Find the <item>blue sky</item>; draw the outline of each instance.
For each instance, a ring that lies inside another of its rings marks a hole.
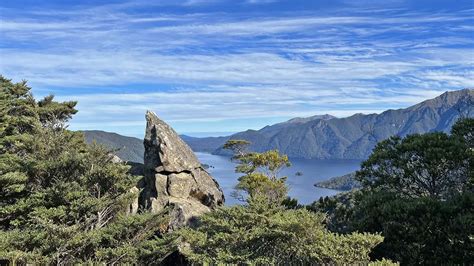
[[[71,122],[70,129],[100,129],[133,136],[142,136],[144,132],[144,114],[147,109],[153,110],[179,132],[194,135],[208,135],[259,128],[294,117],[328,113],[340,117],[361,113],[379,112],[391,108],[401,108],[438,95],[445,91],[474,87],[474,1],[330,0],[315,1],[229,0],[147,1],[38,1],[2,0],[0,4],[0,73],[16,81],[27,79],[37,97],[54,94],[61,100],[78,100],[79,112]]]

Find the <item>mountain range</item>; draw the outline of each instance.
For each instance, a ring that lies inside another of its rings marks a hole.
[[[220,155],[225,155],[229,152],[222,149],[222,145],[229,139],[244,139],[251,142],[250,150],[260,152],[272,149],[276,149],[292,158],[343,159],[364,159],[368,157],[376,143],[394,135],[403,136],[410,134],[437,131],[448,132],[455,121],[461,116],[472,116],[474,112],[474,89],[464,89],[462,90],[446,92],[437,97],[403,109],[388,110],[379,114],[355,114],[349,117],[339,118],[329,115],[319,115],[303,118],[294,118],[282,123],[267,126],[259,130],[249,130],[228,136],[199,138],[187,136],[181,136],[186,143],[196,152],[207,152]],[[143,148],[142,141],[138,139],[100,131],[84,131],[87,141],[97,140],[96,141],[112,148],[124,148],[119,151],[118,156],[125,160],[141,162],[143,154]]]
[[[455,121],[462,115],[469,116],[473,114],[474,104],[474,89],[469,89],[447,92],[433,99],[427,100],[407,108],[395,110],[388,110],[379,114],[357,114],[344,118],[338,118],[327,115],[292,119],[288,121],[265,127],[259,130],[249,130],[224,137],[194,138],[188,137],[184,138],[195,151],[211,152],[215,154],[226,154],[227,152],[220,147],[229,139],[244,139],[252,142],[250,149],[259,152],[272,149],[277,149],[290,157],[297,158],[342,159],[366,159],[376,143],[394,135],[404,136],[410,134],[437,131],[448,132]]]

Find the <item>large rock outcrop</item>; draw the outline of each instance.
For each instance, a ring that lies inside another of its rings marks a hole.
[[[172,209],[171,214],[172,218],[169,227],[173,229],[182,225],[192,223],[195,217],[207,212],[216,207],[223,204],[224,200],[224,195],[218,184],[203,168],[193,152],[190,148],[178,135],[171,127],[157,117],[153,112],[147,111],[146,116],[147,123],[144,144],[145,149],[144,158],[144,187],[140,199],[140,205],[146,209],[150,209],[154,212],[159,212],[169,205]]]

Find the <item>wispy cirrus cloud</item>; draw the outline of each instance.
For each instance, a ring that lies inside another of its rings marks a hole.
[[[223,131],[232,123],[232,130],[240,130],[292,117],[326,113],[342,116],[358,112],[378,112],[390,107],[406,106],[448,90],[474,86],[474,60],[473,19],[468,9],[460,9],[454,12],[441,9],[436,12],[395,7],[374,9],[350,6],[338,9],[312,9],[297,13],[285,10],[265,12],[266,7],[276,8],[276,1],[244,1],[232,4],[213,1],[166,1],[155,4],[136,1],[94,6],[84,5],[56,8],[2,8],[0,27],[0,73],[15,80],[28,79],[39,95],[54,92],[64,99],[75,98],[79,100],[80,112],[71,124],[76,128],[102,128],[108,123],[119,131],[134,134],[134,125],[141,124],[144,109],[153,109],[175,123],[181,131]],[[254,8],[247,11],[231,11],[232,7],[241,8]],[[250,125],[244,123],[249,119],[258,121]],[[118,117],[124,122],[111,122]]]
[[[267,4],[276,2],[279,0],[247,0],[246,3],[253,4]]]
[[[76,121],[76,126],[82,128],[99,128],[112,131],[118,129],[131,135],[141,135],[144,124],[143,116],[146,110],[150,109],[154,110],[180,132],[198,131],[203,130],[202,125],[213,125],[226,124],[225,131],[242,131],[241,122],[247,127],[251,126],[260,127],[286,119],[314,115],[316,109],[319,114],[327,113],[340,117],[350,116],[355,113],[378,113],[385,110],[386,106],[399,107],[408,103],[415,104],[429,97],[434,97],[440,93],[435,90],[427,90],[420,92],[401,94],[397,92],[390,92],[386,95],[373,96],[377,90],[369,87],[353,87],[349,89],[333,90],[318,89],[300,84],[298,90],[288,91],[287,87],[261,86],[214,86],[200,90],[179,89],[165,92],[80,95],[71,95],[67,97],[59,97],[60,101],[73,98],[79,101],[80,115]],[[127,115],[123,117],[124,110],[127,110]]]

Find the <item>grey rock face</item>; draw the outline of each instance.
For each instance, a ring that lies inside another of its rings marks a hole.
[[[154,169],[158,172],[180,172],[197,168],[201,166],[198,160],[191,149],[178,135],[171,127],[161,120],[152,112],[148,111],[146,116],[147,125],[144,143],[145,149],[145,156],[144,161],[146,169]]]
[[[159,212],[168,206],[172,208],[171,214],[172,218],[168,227],[172,230],[182,225],[192,223],[195,217],[209,211],[218,206],[223,204],[224,200],[224,195],[218,184],[203,168],[191,149],[178,135],[171,127],[161,120],[152,112],[148,111],[146,115],[147,126],[144,144],[145,148],[144,161],[144,187],[140,200],[141,205],[146,208],[150,209],[154,212]]]
[[[135,196],[132,202],[133,203],[130,203],[127,210],[126,209],[126,214],[128,215],[132,215],[137,213],[138,212],[139,204],[139,199],[138,195],[139,193],[139,189],[135,186],[136,187],[132,187],[129,192],[134,194]]]

